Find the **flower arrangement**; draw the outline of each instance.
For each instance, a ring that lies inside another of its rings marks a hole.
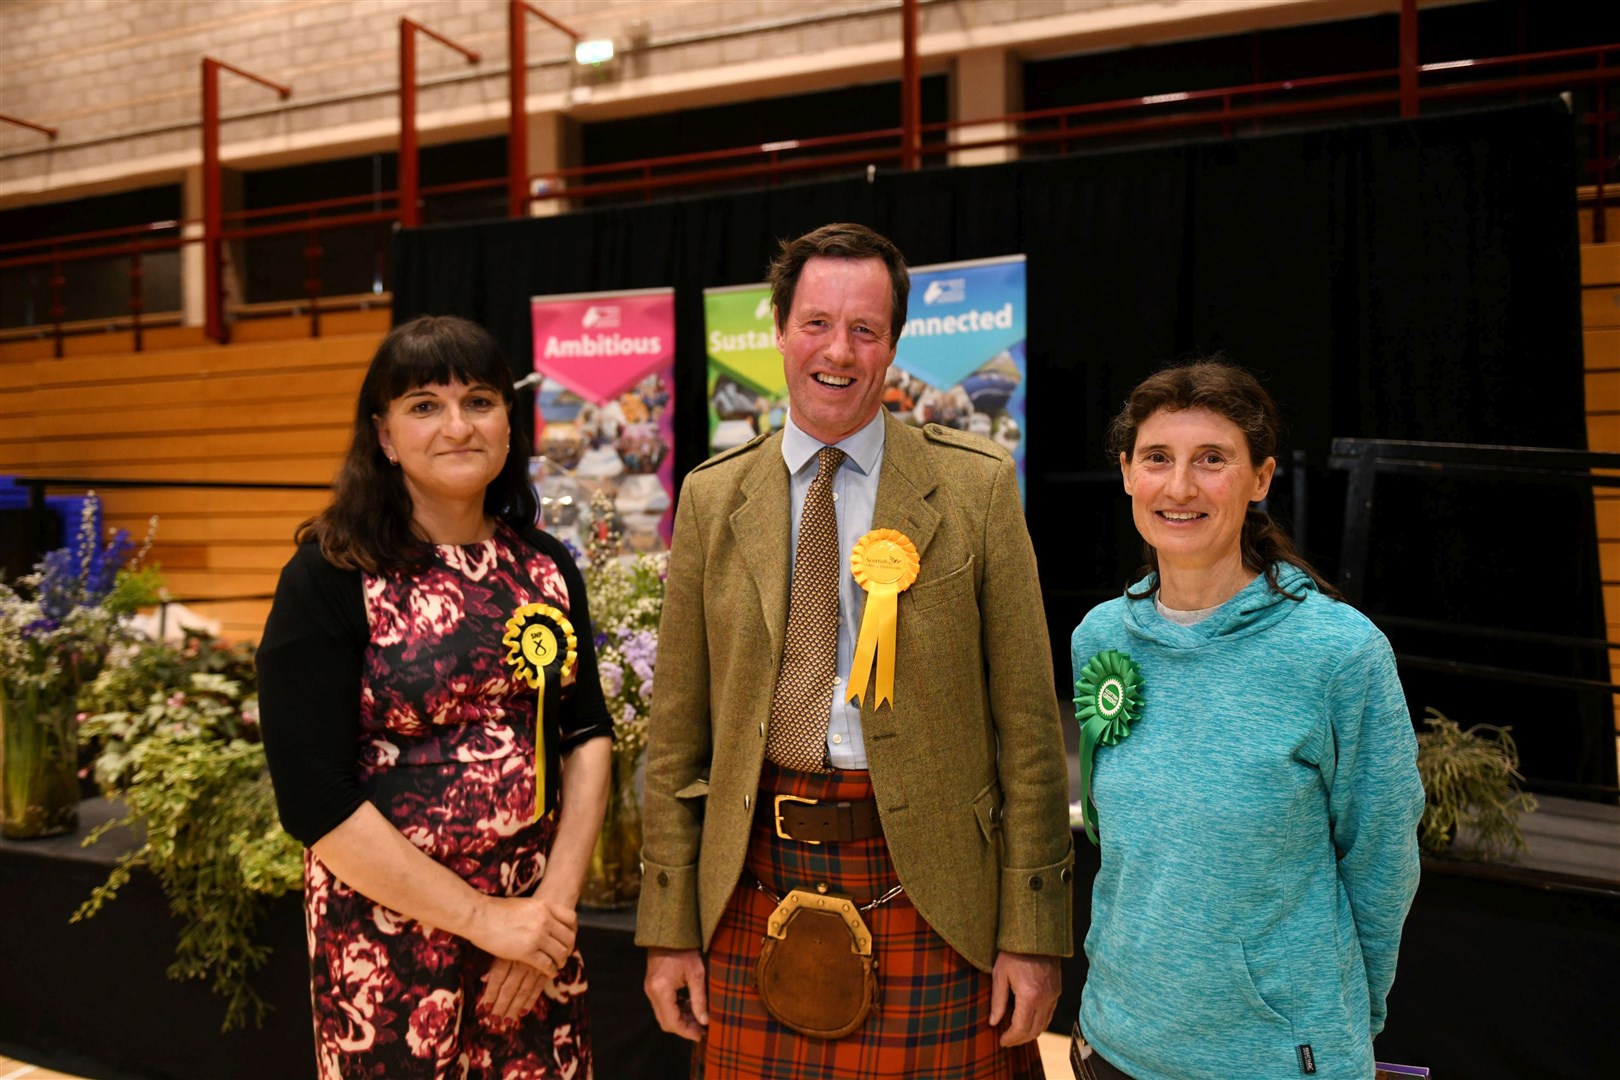
[[[638,775],[647,740],[647,725],[654,687],[658,624],[662,611],[667,555],[663,553],[626,556],[611,497],[599,492],[591,501],[592,516],[584,573],[594,626],[598,670],[607,704],[614,721],[612,780],[607,813],[581,902],[596,907],[628,907],[640,894],[639,856],[641,843]]]
[[[0,582],[0,752],[4,764],[0,779],[0,831],[12,839],[53,835],[76,828],[78,793],[75,701],[81,685],[95,677],[110,651],[134,638],[127,616],[157,600],[162,580],[157,568],[139,566],[150,547],[152,531],[138,553],[126,532],[118,529],[104,543],[97,534],[101,506],[92,491],[83,501],[79,527],[70,544],[50,553],[13,587]]]
[[[128,882],[134,867],[142,866],[157,878],[182,929],[169,975],[178,979],[211,979],[213,989],[227,1000],[223,1030],[262,1020],[267,1006],[247,979],[265,961],[269,950],[255,939],[257,925],[273,898],[303,888],[302,847],[280,829],[259,730],[253,648],[227,644],[194,632],[180,646],[147,642],[108,666],[81,694],[80,705],[90,713],[80,726],[81,742],[98,750],[93,773],[103,792],[121,799],[128,813],[87,836],[86,845],[118,826],[135,828],[143,842],[119,858],[108,878],[73,915],[73,922],[95,915]]]

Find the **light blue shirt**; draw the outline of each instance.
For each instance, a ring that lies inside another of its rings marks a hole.
[[[844,699],[865,600],[864,593],[849,570],[849,556],[856,542],[871,528],[885,443],[885,410],[881,409],[865,427],[835,444],[847,457],[832,481],[838,529],[840,577],[839,581],[837,662],[828,733],[828,757],[833,769],[867,769],[859,705]],[[784,426],[782,453],[791,475],[791,550],[796,554],[800,519],[808,489],[819,470],[817,455],[824,445],[795,424],[790,410]]]

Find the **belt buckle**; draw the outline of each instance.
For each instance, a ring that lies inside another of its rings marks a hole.
[[[784,802],[792,802],[815,806],[821,800],[783,794],[777,794],[774,799],[775,832],[778,838],[818,846],[823,842],[811,840],[801,840],[786,833],[783,828],[782,807]]]

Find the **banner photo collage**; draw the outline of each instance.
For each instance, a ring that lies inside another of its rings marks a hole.
[[[656,289],[532,297],[534,371],[542,377],[536,394],[535,453],[530,470],[540,495],[544,528],[583,549],[591,499],[600,492],[610,497],[628,549],[643,552],[667,549],[673,521],[674,289]],[[1025,484],[1026,313],[1025,258],[1016,256],[913,268],[908,317],[882,399],[895,418],[916,426],[934,422],[993,439],[1014,455],[1022,495]],[[768,285],[758,284],[704,290],[710,452],[720,452],[783,426],[788,403],[781,356],[776,349]]]
[[[611,498],[627,549],[644,552],[667,549],[673,523],[674,289],[658,289],[545,296],[531,298],[535,372],[543,377],[536,392],[535,451],[530,473],[541,497],[541,523],[545,529],[583,549],[591,499],[600,492]]]
[[[1025,258],[1016,256],[912,268],[908,318],[885,386],[884,404],[899,420],[916,426],[937,423],[991,438],[1009,451],[1017,464],[1021,496],[1025,488],[1026,315]],[[761,284],[705,290],[711,452],[720,452],[783,426],[788,394],[780,354],[776,351],[768,286]]]

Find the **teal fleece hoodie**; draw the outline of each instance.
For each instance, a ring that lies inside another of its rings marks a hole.
[[[1159,616],[1152,599],[1117,598],[1090,611],[1071,639],[1075,673],[1102,649],[1126,652],[1140,667],[1146,684],[1141,714],[1121,743],[1097,749],[1093,788],[1102,847],[1086,950],[1090,966],[1079,1016],[1084,1034],[1106,1059],[1138,1080],[1266,1080],[1312,1076],[1325,1080],[1370,1080],[1373,1074],[1372,1038],[1382,1028],[1403,924],[1419,880],[1416,826],[1423,804],[1413,729],[1387,639],[1351,606],[1325,597],[1297,568],[1279,565],[1279,585],[1302,602],[1272,591],[1263,574],[1200,623],[1183,627]]]

